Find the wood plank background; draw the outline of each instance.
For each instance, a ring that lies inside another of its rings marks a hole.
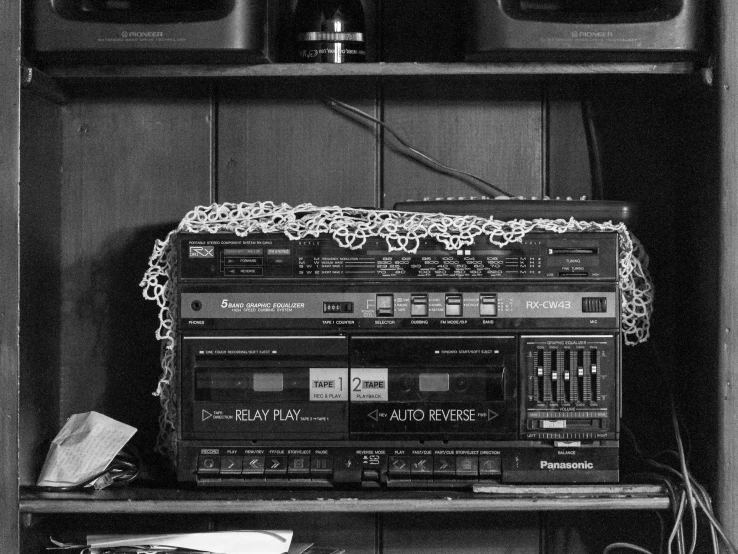
[[[407,197],[476,195],[473,188],[456,178],[433,171],[402,155],[388,141],[382,146],[377,125],[327,108],[319,98],[324,91],[386,121],[419,147],[451,164],[472,171],[519,194],[541,194],[544,141],[541,122],[541,86],[536,83],[512,91],[502,85],[482,82],[470,88],[422,82],[410,88],[401,83],[389,83],[383,91],[371,81],[331,83],[303,85],[271,82],[213,90],[206,86],[183,91],[173,84],[112,86],[83,91],[58,111],[59,130],[54,131],[55,111],[32,109],[24,131],[29,140],[28,157],[35,159],[47,148],[46,162],[25,173],[37,192],[29,201],[51,200],[44,211],[27,210],[38,219],[24,238],[28,251],[42,253],[30,258],[47,277],[27,289],[27,304],[49,306],[29,329],[43,334],[48,340],[40,350],[30,342],[26,351],[36,365],[48,365],[48,371],[30,375],[23,391],[30,406],[44,405],[45,416],[28,412],[26,424],[40,433],[24,447],[24,482],[32,482],[40,461],[38,450],[56,434],[52,426],[33,424],[36,419],[61,425],[73,413],[95,409],[139,427],[138,439],[144,448],[156,430],[157,401],[151,395],[158,378],[158,347],[152,337],[157,322],[155,306],[142,300],[138,286],[155,238],[162,238],[194,205],[218,201],[257,201],[387,207]],[[59,396],[48,403],[39,402],[40,391],[33,383],[53,384]],[[31,230],[54,231],[51,241]],[[412,100],[416,88],[426,91]]]
[[[321,95],[328,94],[346,99],[358,108],[375,116],[374,83],[365,81],[354,83],[342,81],[332,86],[295,82],[258,84],[249,89],[224,89],[220,104],[218,127],[218,199],[223,202],[262,201],[286,202],[293,205],[308,202],[318,205],[375,206],[375,185],[379,180],[375,158],[376,149],[374,127],[346,118],[327,108],[321,100]]]
[[[274,81],[180,88],[175,82],[98,88],[76,93],[68,106],[30,105],[24,128],[30,161],[50,147],[45,166],[24,171],[34,191],[24,212],[31,218],[22,243],[27,252],[40,252],[41,258],[28,257],[26,271],[44,273],[44,281],[26,280],[24,308],[29,310],[27,337],[38,327],[41,337],[23,347],[29,369],[23,376],[22,428],[29,429],[21,449],[23,483],[33,483],[46,444],[70,414],[94,409],[140,428],[135,440],[143,450],[151,449],[157,429],[158,402],[151,394],[159,377],[156,306],[143,300],[138,286],[152,247],[192,206],[217,201],[273,200],[277,202],[386,207],[407,198],[481,195],[461,179],[429,170],[399,151],[389,136],[376,125],[329,109],[319,97],[328,93],[386,121],[409,142],[447,162],[525,195],[540,195],[549,187],[564,196],[589,188],[589,166],[576,91],[535,80],[480,79],[471,84],[422,78],[376,81],[366,79],[312,82]],[[683,259],[674,257],[677,201],[668,185],[684,171],[676,161],[688,146],[661,142],[661,133],[648,134],[642,124],[657,120],[663,112],[646,108],[633,114],[629,104],[649,94],[646,81],[643,88],[624,83],[618,102],[610,102],[598,121],[604,130],[609,192],[643,200],[648,210],[661,210],[657,228],[647,227],[646,238],[657,247],[658,274],[668,282]],[[466,530],[472,535],[471,549],[483,550],[499,544],[500,552],[537,550],[548,524],[529,514],[500,520],[466,515],[379,518],[342,515],[334,527],[323,517],[297,522],[319,539],[343,541],[360,550],[394,550],[450,548]],[[571,529],[567,539],[587,533],[587,528],[563,516],[555,524]],[[688,279],[663,295],[666,310],[683,288],[695,281]],[[676,98],[682,110],[689,106],[688,97],[664,95],[660,101]],[[39,229],[55,231],[53,239],[31,232],[35,220]],[[47,200],[46,209],[35,213],[30,205]],[[89,523],[102,528],[111,524],[104,518]],[[47,389],[56,388],[50,402],[43,401]],[[686,324],[674,321],[672,325],[680,334]],[[218,518],[208,525],[221,525],[232,520]],[[648,391],[641,388],[632,398],[642,398]],[[630,124],[618,126],[627,111]]]
[[[422,80],[418,82],[388,81],[384,93],[384,121],[404,139],[423,152],[452,167],[470,172],[513,194],[526,196],[541,195],[543,179],[542,172],[543,137],[541,123],[541,84],[525,83],[511,87],[504,81],[481,81],[470,83],[451,81]],[[395,140],[385,133],[383,153],[383,193],[384,207],[392,207],[397,201],[427,197],[493,196],[495,191],[480,190],[476,181],[453,176],[419,163],[400,148]]]
[[[62,154],[60,254],[61,272],[59,350],[58,426],[74,413],[97,410],[139,429],[134,441],[143,452],[150,452],[157,429],[158,400],[152,395],[159,377],[159,347],[152,334],[159,322],[156,306],[144,300],[139,285],[155,240],[164,237],[191,207],[211,201],[210,135],[211,105],[208,89],[183,91],[164,85],[145,90],[119,88],[93,92],[62,108]]]
[[[23,141],[21,164],[23,178],[22,182],[20,231],[24,254],[21,258],[20,271],[22,286],[20,300],[21,306],[35,306],[39,309],[24,310],[21,318],[20,341],[23,368],[35,368],[20,373],[20,434],[23,444],[32,446],[31,451],[21,450],[20,482],[35,482],[48,445],[48,430],[58,428],[59,398],[54,392],[59,390],[60,373],[57,369],[60,365],[59,353],[61,320],[58,305],[61,293],[61,243],[60,182],[62,169],[61,142],[61,120],[58,106],[24,90],[21,130]]]
[[[192,206],[218,201],[311,202],[320,205],[389,206],[405,197],[475,195],[469,185],[421,166],[386,143],[377,125],[327,108],[319,95],[330,94],[386,121],[412,143],[451,164],[480,174],[526,195],[541,191],[545,138],[543,134],[541,84],[534,81],[513,91],[503,83],[479,82],[468,88],[434,82],[383,84],[365,80],[315,83],[274,82],[180,88],[173,83],[97,87],[74,94],[71,103],[62,107],[30,106],[24,130],[29,161],[49,149],[45,164],[28,168],[25,174],[35,193],[28,202],[48,201],[45,211],[24,210],[34,216],[23,239],[25,248],[41,256],[29,256],[28,272],[44,273],[44,280],[29,279],[23,308],[29,310],[27,360],[36,370],[23,376],[23,427],[29,431],[22,445],[23,483],[34,483],[47,444],[71,414],[95,409],[140,429],[134,440],[144,452],[151,450],[157,430],[158,402],[152,395],[159,377],[156,306],[143,300],[138,286],[155,238],[162,238]],[[375,516],[341,517],[340,527],[324,521],[304,522],[322,542],[334,540],[359,551],[375,549]],[[395,518],[385,521],[385,548],[400,550],[414,543],[431,546],[421,520],[403,522]],[[520,517],[506,535],[503,551],[525,551],[540,540],[536,516]],[[435,517],[434,526],[451,534],[460,519]],[[477,537],[480,548],[503,530],[492,524]],[[421,526],[407,536],[402,529],[404,523]]]

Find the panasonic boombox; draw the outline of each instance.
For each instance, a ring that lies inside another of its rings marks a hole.
[[[215,487],[393,487],[456,488],[486,482],[517,483],[587,483],[618,482],[621,349],[617,234],[606,232],[530,233],[520,242],[499,248],[482,236],[472,245],[450,252],[433,239],[422,240],[416,252],[390,251],[384,239],[370,237],[360,249],[346,249],[329,236],[291,240],[282,234],[255,233],[243,238],[229,233],[178,235],[177,344],[178,383],[177,480]]]

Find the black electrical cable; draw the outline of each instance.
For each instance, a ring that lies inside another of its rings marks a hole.
[[[383,121],[349,104],[327,95],[320,95],[321,100],[330,108],[336,111],[343,109],[368,120],[380,126],[394,137],[404,148],[412,153],[423,161],[442,169],[447,172],[458,175],[477,181],[476,185],[481,185],[485,192],[495,195],[501,195],[513,198],[517,196],[493,184],[478,176],[462,170],[449,166],[412,146]]]
[[[657,470],[665,473],[671,478],[677,481],[681,489],[678,496],[678,507],[675,511],[674,525],[668,541],[668,553],[672,553],[675,539],[679,553],[687,553],[685,533],[685,518],[688,510],[691,521],[691,540],[689,546],[689,553],[695,552],[697,547],[698,525],[698,511],[703,514],[709,523],[710,534],[713,554],[718,554],[720,549],[719,542],[721,538],[731,553],[738,554],[738,548],[727,536],[714,514],[711,499],[704,486],[695,480],[688,468],[683,439],[670,382],[665,378],[669,395],[672,423],[677,450],[664,450],[651,457],[647,456],[641,449],[632,431],[625,424],[621,426],[625,435],[632,441],[636,454],[643,462]],[[653,458],[670,456],[679,468],[658,461]],[[650,344],[657,360],[664,359],[660,356],[657,346],[651,342]],[[677,499],[670,493],[673,505],[677,505]],[[662,364],[657,362],[655,366],[664,371]],[[671,482],[667,477],[661,476],[665,483]]]

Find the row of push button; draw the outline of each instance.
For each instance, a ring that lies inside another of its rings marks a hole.
[[[201,455],[198,458],[197,473],[202,476],[215,475],[237,477],[273,477],[278,478],[289,477],[296,478],[319,477],[329,477],[333,472],[333,458],[328,456],[292,455],[288,456],[240,455]]]
[[[463,295],[460,293],[445,293],[444,306],[445,317],[462,317],[464,314],[464,309]],[[479,296],[479,317],[496,317],[498,312],[497,307],[497,293],[481,293]],[[429,317],[429,298],[428,294],[411,294],[410,299],[410,313],[412,317]],[[390,293],[376,294],[376,313],[377,317],[394,317],[394,295]]]
[[[495,477],[501,475],[501,459],[500,455],[474,454],[436,454],[418,455],[396,455],[372,457],[369,462],[362,463],[360,458],[350,456],[336,460],[330,455],[291,455],[285,456],[201,454],[198,458],[197,474],[202,477],[236,478],[315,479],[325,479],[333,477],[345,479],[347,470],[356,476],[352,479],[378,480],[385,470],[390,480],[455,479],[473,480]],[[340,476],[334,475],[334,468]]]
[[[430,454],[428,455],[396,456],[389,456],[388,465],[388,471],[390,479],[445,479],[456,478],[471,479],[495,477],[501,475],[501,457],[497,455],[476,455]]]

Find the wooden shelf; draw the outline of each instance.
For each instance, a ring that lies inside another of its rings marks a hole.
[[[56,79],[73,79],[194,78],[217,79],[266,78],[382,77],[495,76],[596,75],[659,74],[688,74],[696,72],[696,63],[689,61],[668,61],[664,62],[624,62],[560,63],[556,62],[444,63],[395,63],[331,64],[295,64],[227,65],[99,65],[51,66],[44,69],[45,73]]]
[[[490,486],[491,492],[397,491],[257,491],[231,490],[184,490],[136,488],[90,492],[40,492],[30,488],[21,490],[20,511],[27,514],[74,513],[116,514],[121,513],[141,514],[146,513],[206,513],[215,514],[238,513],[335,513],[482,512],[596,510],[666,510],[671,504],[663,487],[647,485],[566,486]]]

